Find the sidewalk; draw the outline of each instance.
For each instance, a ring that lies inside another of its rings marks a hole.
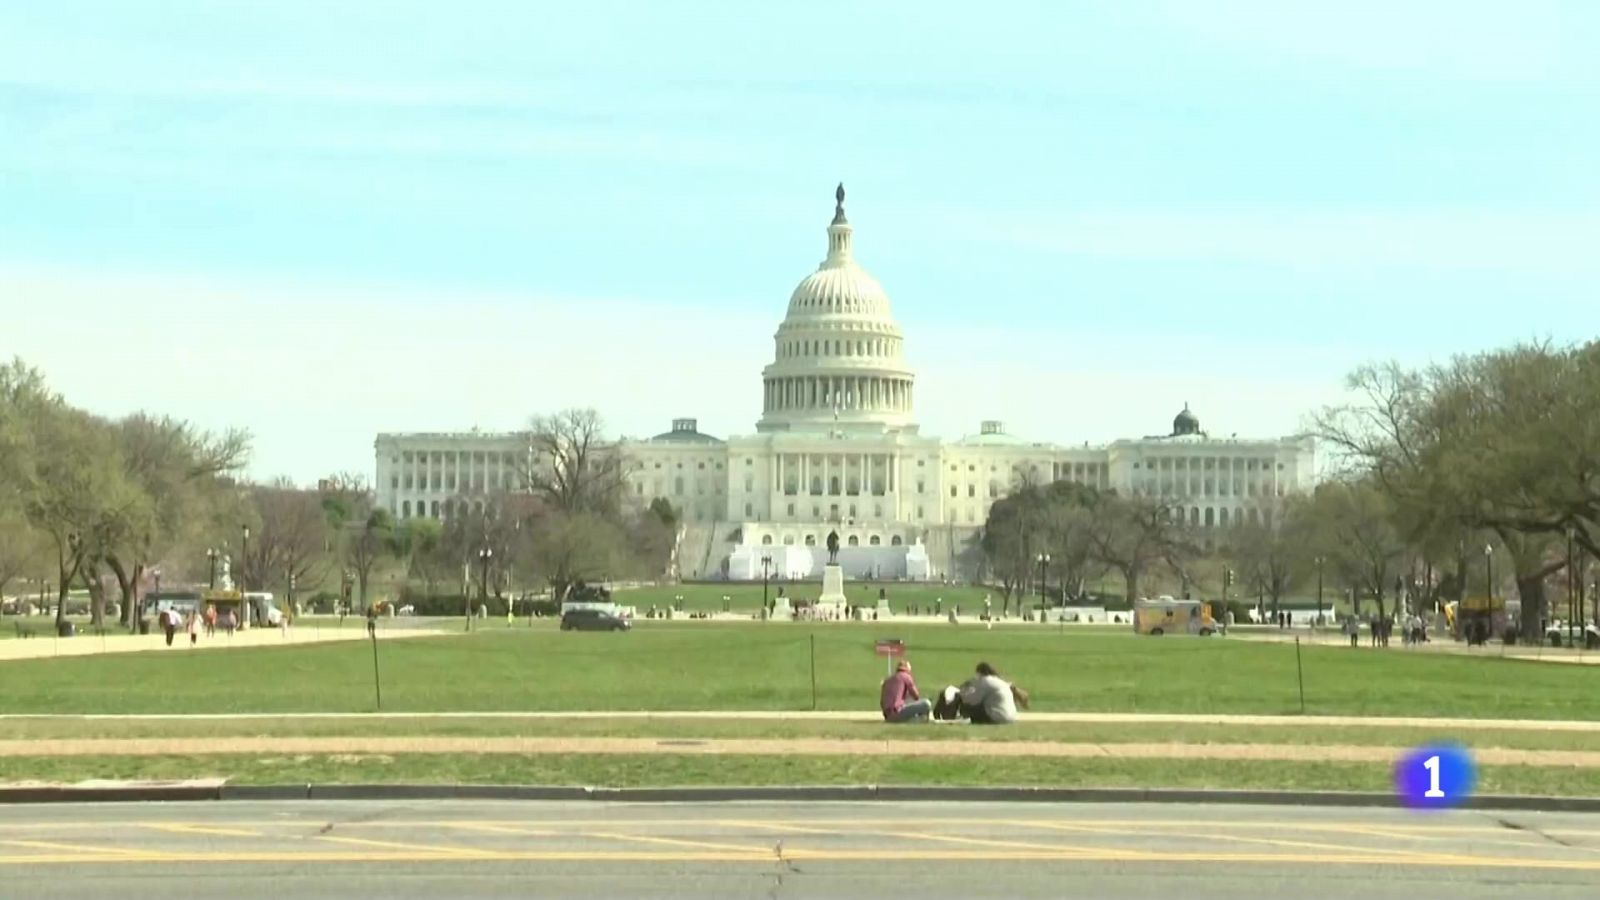
[[[1114,744],[1030,741],[787,739],[542,738],[527,737],[368,736],[362,737],[262,737],[0,740],[0,758],[13,757],[207,755],[211,754],[334,755],[462,754],[469,755],[727,755],[905,757],[1019,757],[1212,760],[1393,763],[1407,748],[1394,746],[1225,743],[1195,744],[1178,742]],[[1600,768],[1600,751],[1542,750],[1482,748],[1473,753],[1480,764]],[[902,727],[969,727],[955,725]]]
[[[1394,653],[1448,654],[1482,658],[1498,658],[1537,662],[1583,665],[1600,665],[1600,653],[1582,648],[1552,647],[1541,645],[1516,645],[1509,647],[1499,643],[1474,647],[1447,637],[1435,636],[1423,644],[1408,646],[1397,638],[1393,639],[1388,647],[1372,647],[1366,634],[1360,635],[1358,647],[1348,647],[1348,637],[1332,629],[1321,629],[1314,634],[1302,627],[1294,629],[1250,631],[1233,631],[1228,640],[1276,643],[1293,643],[1297,637],[1303,645],[1319,647],[1342,647],[1348,650]]]
[[[883,724],[881,715],[875,711],[837,710],[831,711],[721,710],[717,711],[497,711],[385,712],[77,714],[0,714],[0,721],[15,720],[136,721],[366,720],[491,719],[567,720],[622,719],[788,721],[839,721]],[[1019,728],[1031,723],[1158,724],[1282,727],[1389,727],[1448,731],[1498,730],[1586,732],[1600,733],[1600,721],[1397,717],[1126,713],[1028,713],[1024,713]]]
[[[197,646],[190,648],[187,633],[179,632],[170,648],[166,646],[164,634],[133,635],[123,632],[101,636],[82,632],[70,638],[61,638],[51,635],[0,640],[0,661],[131,652],[191,652],[246,647],[284,646],[367,639],[363,620],[353,620],[344,627],[323,627],[316,622],[282,630],[270,627],[236,631],[231,637],[219,629],[213,637],[201,635]],[[380,628],[379,640],[423,636],[438,636],[441,632],[418,628]]]

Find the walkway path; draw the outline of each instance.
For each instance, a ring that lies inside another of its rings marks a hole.
[[[614,754],[891,756],[896,757],[1014,757],[1316,761],[1390,763],[1406,751],[1402,747],[1348,745],[1192,744],[1178,742],[1122,743],[923,741],[815,739],[679,739],[639,738],[425,737],[257,737],[119,739],[0,740],[0,757],[81,756],[154,756],[214,754],[290,755],[303,754],[366,754],[575,755]],[[1481,764],[1600,768],[1600,751],[1537,750],[1486,748],[1474,752]]]
[[[169,713],[133,714],[0,714],[0,720],[131,721],[367,720],[532,719],[617,719],[882,722],[881,716],[873,711],[717,711],[517,711],[234,713],[191,714]],[[1449,732],[1468,730],[1546,731],[1600,733],[1600,721],[1395,717],[1126,713],[1041,713],[1024,713],[1024,722],[1103,724],[1159,724],[1293,727],[1383,727],[1425,729]]]
[[[82,633],[70,638],[59,638],[52,635],[0,640],[0,661],[131,652],[191,652],[245,647],[282,646],[366,639],[366,631],[360,621],[353,621],[344,627],[323,627],[319,624],[304,624],[286,629],[262,628],[237,631],[231,636],[219,630],[213,637],[201,636],[197,645],[191,649],[186,632],[178,634],[171,647],[166,646],[163,634],[134,635],[125,633],[101,635]],[[437,635],[444,633],[425,628],[386,628],[380,630],[380,640]]]

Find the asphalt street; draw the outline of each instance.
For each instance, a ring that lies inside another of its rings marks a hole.
[[[1594,897],[1600,881],[1600,815],[1533,813],[1448,813],[1251,806],[976,804],[624,804],[500,802],[230,802],[0,807],[0,893],[9,898],[161,897],[300,898],[600,896],[808,898],[858,897],[1407,897]]]

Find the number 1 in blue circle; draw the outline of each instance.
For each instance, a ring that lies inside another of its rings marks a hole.
[[[1465,747],[1446,745],[1417,748],[1405,754],[1394,767],[1396,793],[1401,801],[1408,806],[1435,809],[1456,806],[1467,800],[1472,794],[1476,779],[1475,765]]]
[[[1444,798],[1446,795],[1440,787],[1440,775],[1439,771],[1440,759],[1439,755],[1430,756],[1423,765],[1429,771],[1430,779],[1430,787],[1424,792],[1424,799]]]

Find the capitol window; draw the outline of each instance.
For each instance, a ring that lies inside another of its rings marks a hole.
[[[796,508],[794,503],[788,503],[786,509],[786,513],[788,517],[793,518],[795,515],[795,508]]]
[[[880,546],[880,539],[878,535],[874,535],[869,538],[869,546]]]
[[[950,490],[950,497],[955,498],[959,496],[958,489],[957,485],[951,485]]]
[[[976,496],[975,491],[975,485],[968,484],[968,497],[972,498]]]
[[[891,536],[891,546],[901,546],[902,540],[899,535]],[[919,508],[919,517],[921,514]]]
[[[753,516],[753,505],[747,502],[744,506],[744,514],[747,518]]]

